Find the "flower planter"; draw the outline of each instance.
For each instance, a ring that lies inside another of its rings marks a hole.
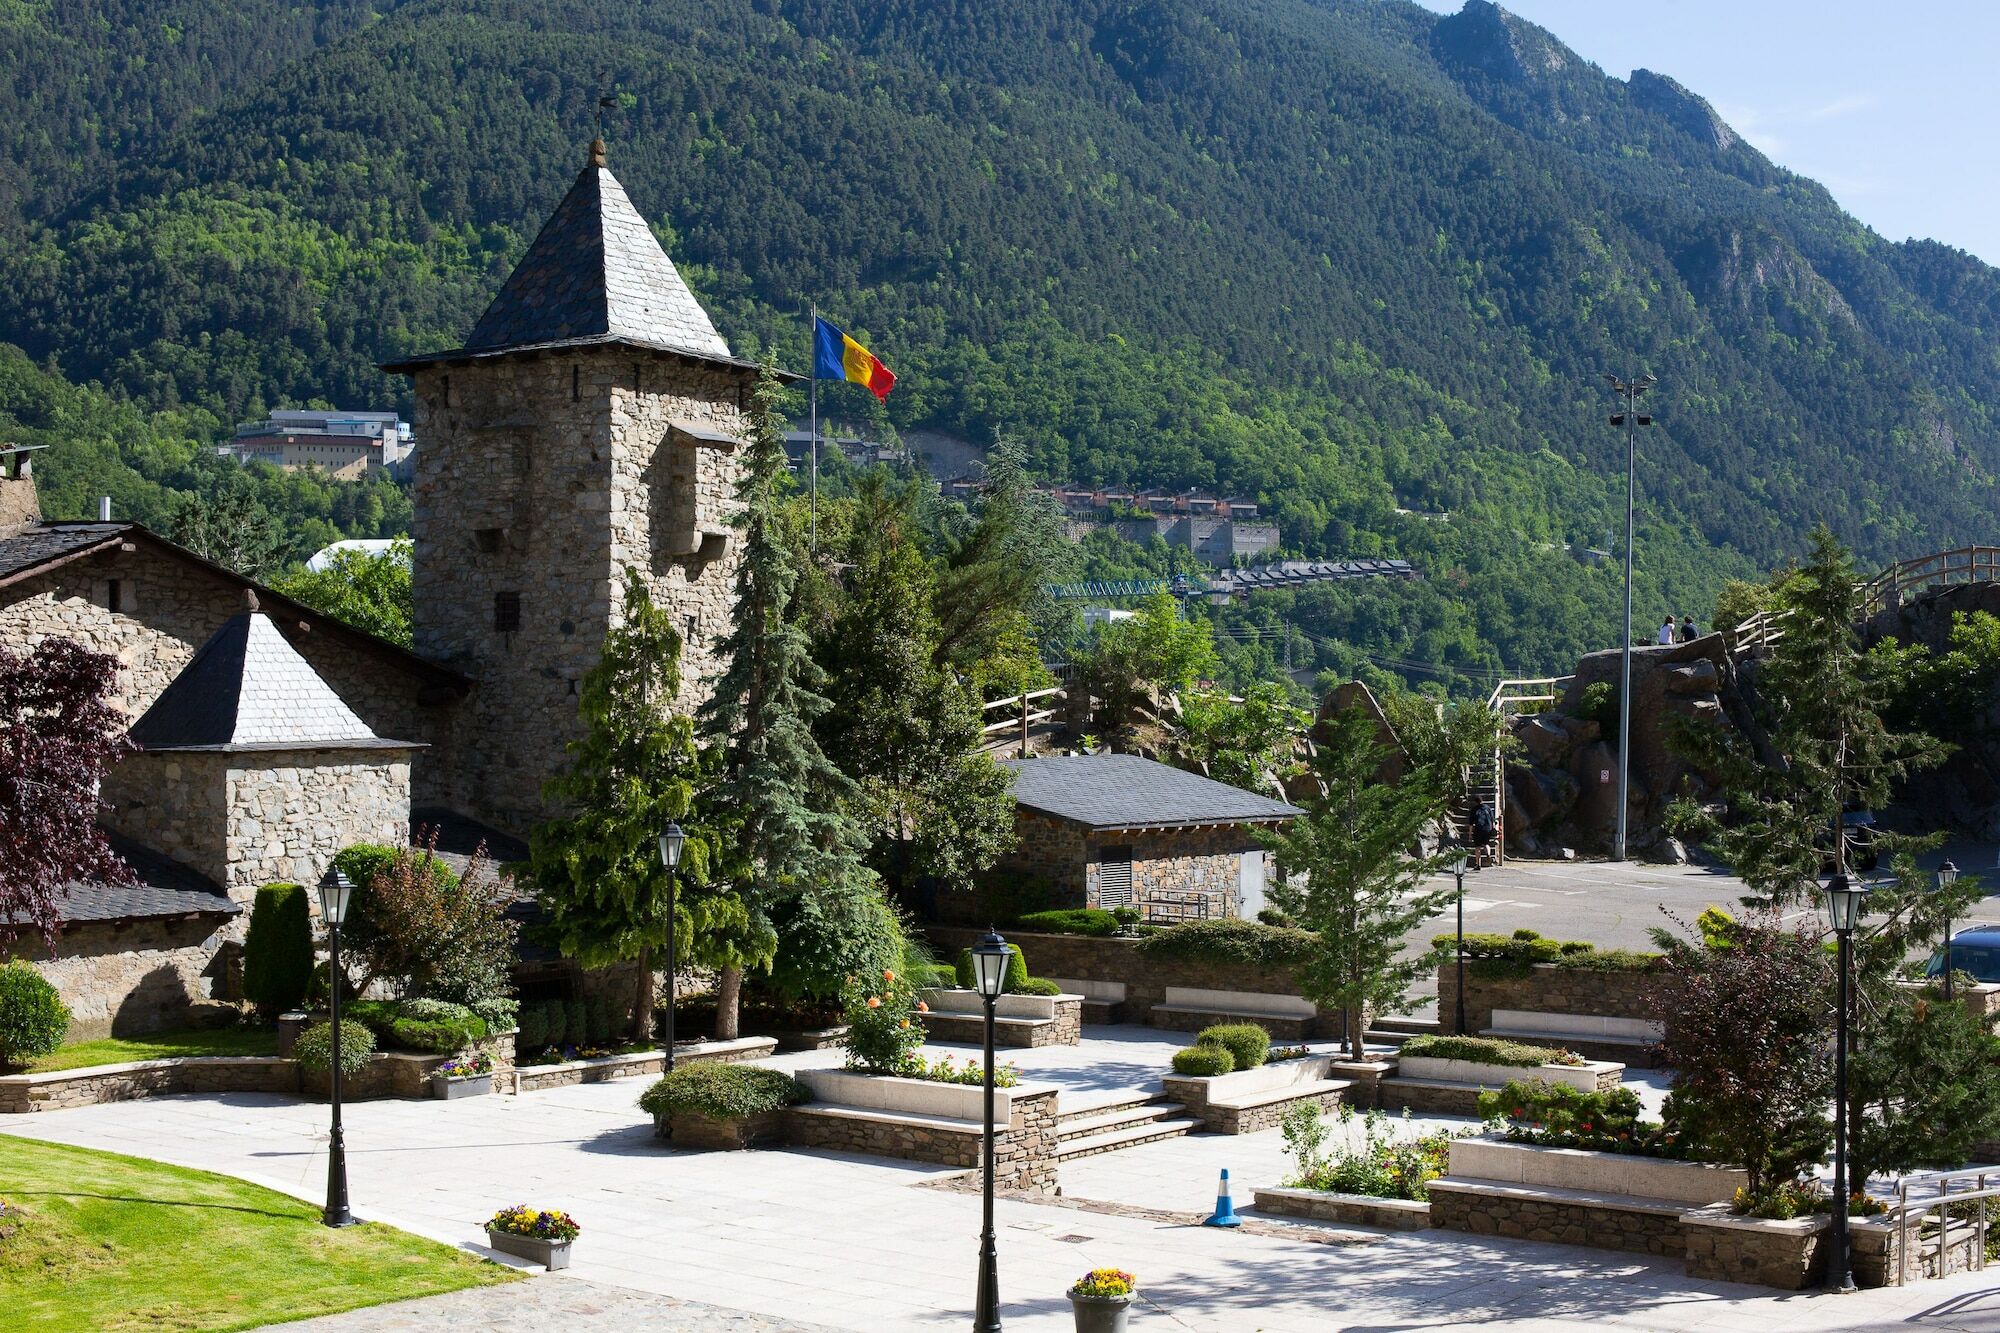
[[[783,1140],[783,1110],[773,1110],[753,1115],[721,1118],[694,1112],[681,1112],[655,1118],[655,1132],[657,1137],[683,1149],[725,1151],[746,1149]]]
[[[496,1231],[489,1228],[487,1232],[490,1246],[499,1251],[540,1263],[549,1271],[568,1268],[572,1242],[551,1240]]]
[[[1571,1087],[1584,1092],[1608,1091],[1620,1086],[1624,1065],[1615,1062],[1587,1061],[1578,1065],[1543,1064],[1538,1066],[1517,1066],[1423,1056],[1398,1058],[1398,1075],[1403,1078],[1472,1085],[1497,1090],[1515,1080],[1536,1080]]]
[[[430,1081],[432,1097],[449,1101],[470,1097],[488,1095],[492,1090],[493,1074],[487,1074],[455,1078],[433,1076]]]
[[[1106,1297],[1071,1295],[1070,1299],[1073,1307],[1076,1333],[1124,1333],[1128,1326],[1129,1310],[1134,1298],[1130,1296]]]

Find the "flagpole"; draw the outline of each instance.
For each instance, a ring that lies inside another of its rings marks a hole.
[[[817,330],[818,322],[816,302],[811,306],[811,322],[809,326],[808,357],[810,384],[809,395],[811,406],[810,482],[811,509],[809,550],[816,559],[817,490],[819,444],[817,402]]]

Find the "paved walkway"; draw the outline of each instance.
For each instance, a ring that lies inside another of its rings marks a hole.
[[[500,1206],[523,1201],[570,1210],[584,1225],[571,1274],[615,1290],[663,1295],[713,1308],[640,1307],[653,1326],[593,1313],[541,1321],[546,1326],[726,1329],[729,1310],[762,1315],[770,1328],[816,1327],[877,1333],[962,1328],[969,1322],[980,1211],[977,1194],[923,1187],[951,1174],[934,1168],[833,1154],[784,1151],[703,1155],[659,1145],[635,1105],[642,1080],[447,1102],[368,1102],[348,1110],[351,1192],[357,1213],[478,1251],[481,1221]],[[1430,1328],[1476,1322],[1497,1330],[1608,1328],[1673,1333],[1773,1333],[1901,1328],[2000,1331],[2000,1273],[1838,1298],[1687,1280],[1675,1264],[1553,1246],[1435,1233],[1385,1236],[1371,1245],[1326,1245],[1261,1227],[1256,1234],[1216,1232],[1163,1215],[1120,1215],[1004,1199],[998,1210],[1001,1284],[1009,1333],[1069,1333],[1068,1283],[1090,1267],[1112,1265],[1138,1272],[1147,1299],[1131,1321],[1135,1333],[1293,1333]],[[0,1132],[105,1148],[241,1176],[311,1199],[324,1188],[325,1107],[242,1094],[159,1099],[8,1118]],[[1186,1219],[1212,1203],[1213,1166],[1233,1163],[1242,1202],[1274,1167],[1275,1132],[1241,1139],[1189,1138],[1071,1167],[1077,1195],[1119,1194]],[[612,1302],[540,1278],[495,1292],[494,1302]],[[349,1318],[428,1320],[443,1304]],[[476,1312],[434,1326],[507,1327]],[[432,1323],[360,1323],[339,1328],[430,1328]]]
[[[713,1307],[556,1275],[545,1275],[529,1282],[482,1288],[380,1306],[283,1325],[287,1333],[459,1333],[474,1329],[492,1333],[713,1333],[833,1333],[824,1327]]]

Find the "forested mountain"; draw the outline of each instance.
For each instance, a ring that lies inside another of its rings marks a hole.
[[[375,405],[403,392],[374,362],[458,341],[580,166],[599,89],[615,87],[610,161],[740,353],[804,362],[803,308],[814,299],[898,370],[885,424],[1020,438],[1049,477],[1212,489],[1257,496],[1303,553],[1410,555],[1428,574],[1422,586],[1318,589],[1270,610],[1374,653],[1478,672],[1562,669],[1616,630],[1617,573],[1569,560],[1563,542],[1602,546],[1622,515],[1622,453],[1599,372],[1648,369],[1661,378],[1642,448],[1641,614],[1707,609],[1718,582],[1785,557],[1819,517],[1873,560],[1996,535],[1989,519],[2000,460],[2000,274],[1936,243],[1890,244],[1845,215],[1818,185],[1773,166],[1670,77],[1610,78],[1541,31],[1480,0],[1445,18],[1399,0],[431,0],[403,5],[206,6],[183,0],[0,0],[0,50],[14,69],[63,53],[1,108],[0,338],[176,439],[213,437],[235,419],[292,402]],[[99,490],[103,448],[51,451],[44,472],[91,466],[64,494]],[[877,410],[859,389],[834,389],[844,416]],[[6,396],[22,430],[53,424]]]

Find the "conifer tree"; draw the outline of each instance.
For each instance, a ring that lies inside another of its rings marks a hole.
[[[880,892],[862,859],[867,837],[848,811],[856,787],[823,753],[812,728],[830,705],[822,693],[827,675],[811,658],[808,634],[792,615],[792,597],[801,571],[782,516],[783,489],[791,482],[782,443],[781,387],[767,369],[754,391],[745,471],[738,489],[741,554],[732,630],[719,649],[726,666],[700,716],[701,732],[717,753],[720,771],[703,793],[702,804],[721,837],[719,873],[736,887],[754,921],[768,921],[774,907],[799,895],[858,898]],[[761,961],[747,954],[718,966],[717,1037],[734,1036],[744,969]]]
[[[1401,957],[1406,937],[1449,902],[1453,889],[1425,887],[1443,860],[1413,854],[1423,833],[1442,813],[1441,787],[1431,769],[1415,768],[1394,785],[1374,780],[1390,749],[1378,741],[1375,720],[1357,708],[1330,717],[1309,768],[1319,790],[1302,801],[1306,814],[1260,838],[1277,856],[1279,879],[1268,894],[1273,905],[1319,936],[1317,952],[1297,973],[1302,993],[1321,1005],[1342,1011],[1349,1054],[1361,1059],[1365,1029],[1372,1014],[1408,1011],[1410,985],[1430,970],[1442,954],[1438,948],[1412,958]]]

